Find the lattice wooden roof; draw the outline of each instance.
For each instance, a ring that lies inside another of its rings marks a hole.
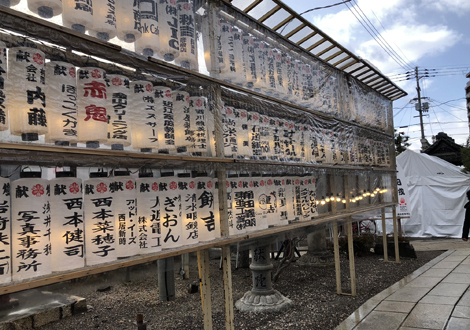
[[[351,75],[355,78],[391,100],[395,100],[407,95],[407,93],[396,85],[386,76],[374,67],[368,62],[355,55],[335,41],[325,33],[316,27],[280,0],[227,0],[235,7],[239,9],[270,29],[309,53],[336,68]]]

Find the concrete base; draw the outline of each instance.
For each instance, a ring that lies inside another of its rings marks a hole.
[[[297,264],[304,266],[323,267],[330,267],[334,266],[334,254],[329,251],[319,251],[315,252],[308,252],[302,256],[302,257],[297,260]]]
[[[283,312],[291,308],[293,304],[291,300],[285,297],[280,293],[276,290],[271,290],[272,293],[267,295],[265,294],[258,294],[254,292],[250,291],[246,292],[243,297],[236,302],[235,305],[237,309],[243,312],[270,313],[276,313]]]

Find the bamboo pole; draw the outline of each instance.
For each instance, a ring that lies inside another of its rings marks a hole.
[[[397,222],[396,205],[392,206],[393,218],[394,239],[395,251],[395,261],[396,263],[400,263],[399,249],[398,234]]]
[[[336,288],[337,294],[341,294],[342,292],[341,277],[340,256],[339,252],[338,231],[338,227],[337,222],[335,219],[332,223],[333,229],[333,240],[334,248],[335,264],[336,284]]]
[[[388,259],[388,244],[386,228],[385,207],[381,209],[382,221],[382,225],[383,243],[384,261],[386,262],[390,261]]]
[[[356,279],[355,266],[354,253],[353,240],[352,221],[351,217],[348,217],[347,229],[348,233],[348,243],[349,265],[350,269],[351,287],[351,294],[352,296],[356,296]]]
[[[212,321],[211,298],[211,294],[209,272],[210,268],[209,259],[209,250],[204,250],[198,251],[197,256],[198,262],[199,278],[201,294],[201,300],[204,326],[204,330],[212,330]]]

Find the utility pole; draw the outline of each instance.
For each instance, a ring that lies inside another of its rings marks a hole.
[[[419,113],[420,124],[421,132],[421,139],[420,141],[422,145],[421,151],[425,150],[426,149],[430,146],[428,141],[426,139],[424,134],[423,115],[422,116],[423,110],[420,92],[419,79],[420,79],[418,71],[418,67],[415,67],[415,74],[417,86],[416,89],[417,90],[418,106],[417,110]]]

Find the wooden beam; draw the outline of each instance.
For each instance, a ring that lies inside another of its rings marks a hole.
[[[341,50],[339,50],[339,51],[335,53],[324,59],[324,60],[328,62],[338,56],[344,52]]]
[[[347,227],[348,237],[348,244],[349,266],[350,270],[351,288],[351,294],[352,296],[356,296],[356,277],[355,266],[353,240],[352,222],[352,218],[348,217]]]
[[[346,56],[342,59],[341,59],[335,63],[333,64],[331,64],[335,67],[339,66],[338,65],[351,58],[352,57],[348,55]]]
[[[257,20],[261,23],[262,23],[273,15],[282,8],[278,5],[277,4],[274,8],[269,11],[264,15]]]
[[[395,261],[396,263],[400,263],[399,246],[398,235],[397,216],[396,212],[396,208],[395,203],[392,207],[393,221],[394,238],[395,252]]]
[[[232,285],[231,258],[230,245],[226,245],[222,247],[222,256],[224,293],[225,317],[225,329],[230,330],[235,330],[234,323],[234,311],[233,304]]]
[[[323,43],[329,41],[325,38],[323,38],[321,39],[312,45],[305,49],[308,53],[309,52],[320,45],[323,44]]]
[[[301,24],[294,29],[288,33],[284,35],[285,38],[289,38],[301,30],[306,26],[305,24]]]
[[[343,71],[351,66],[356,64],[359,63],[357,60],[354,60],[350,62],[351,63],[346,64],[343,66],[339,68],[338,69],[342,71]],[[350,72],[346,72],[349,74],[350,74]]]
[[[277,31],[278,29],[282,27],[289,22],[294,19],[294,16],[293,15],[289,15],[288,17],[279,23],[274,27],[272,29],[273,31]]]
[[[212,314],[211,297],[211,293],[210,276],[209,278],[210,270],[209,255],[209,251],[208,249],[202,250],[197,253],[198,262],[199,278],[201,294],[201,300],[204,326],[204,330],[212,330]]]
[[[248,6],[243,10],[243,12],[248,13],[262,2],[264,0],[256,0],[254,1]]]
[[[336,285],[336,290],[337,294],[342,294],[341,276],[340,257],[339,249],[338,232],[338,227],[337,222],[335,219],[332,223],[333,231],[333,241],[334,249],[335,263]]]
[[[385,208],[382,208],[381,211],[382,221],[382,225],[383,243],[384,261],[386,262],[390,261],[388,259],[388,243],[386,227]]]
[[[297,42],[296,44],[300,46],[302,44],[308,40],[316,35],[317,33],[318,32],[314,31],[308,35]]]

